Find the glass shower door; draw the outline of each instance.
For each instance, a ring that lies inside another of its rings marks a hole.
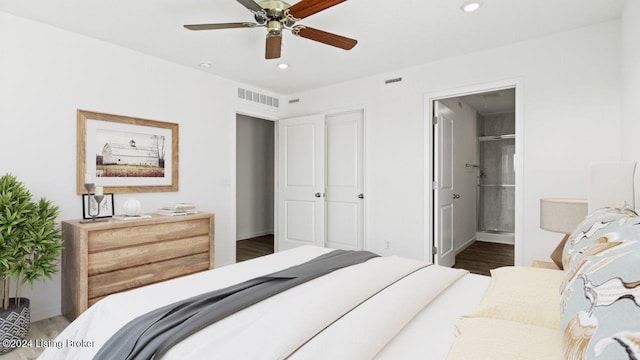
[[[507,135],[485,136],[479,137],[480,151],[480,172],[478,184],[479,188],[479,203],[478,230],[488,232],[513,233],[515,226],[515,173],[514,169],[515,135],[509,134]]]

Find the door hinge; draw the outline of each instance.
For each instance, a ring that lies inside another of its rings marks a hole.
[[[438,247],[434,246],[433,245],[432,250],[433,255],[434,255],[438,254],[437,249],[437,248]]]
[[[437,181],[432,181],[432,190],[436,190],[438,189],[438,185]]]
[[[432,119],[432,123],[433,125],[437,125],[438,123],[438,118],[437,116],[433,116]]]

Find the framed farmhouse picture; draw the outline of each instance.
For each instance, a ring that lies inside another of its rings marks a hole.
[[[102,186],[107,193],[163,192],[178,191],[178,124],[89,111],[77,110],[77,194],[86,194],[85,183],[91,183],[95,186]]]

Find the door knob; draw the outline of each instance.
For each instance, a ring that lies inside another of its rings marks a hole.
[[[453,194],[453,199],[457,199],[461,197],[460,196],[459,194]]]
[[[364,198],[364,194],[360,194],[357,196],[359,199],[363,199]]]
[[[318,198],[322,197],[321,196],[321,193],[317,192],[317,194],[316,192],[314,196]]]

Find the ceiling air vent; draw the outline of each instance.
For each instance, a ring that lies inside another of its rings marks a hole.
[[[289,100],[290,105],[291,104],[300,102],[300,99],[298,98],[294,99]]]
[[[388,84],[400,82],[403,80],[401,79],[403,78],[399,77],[397,78],[396,78],[385,80],[385,84]]]
[[[278,108],[279,106],[279,99],[263,94],[253,91],[241,88],[238,88],[238,92],[237,94],[238,98],[257,103]]]

